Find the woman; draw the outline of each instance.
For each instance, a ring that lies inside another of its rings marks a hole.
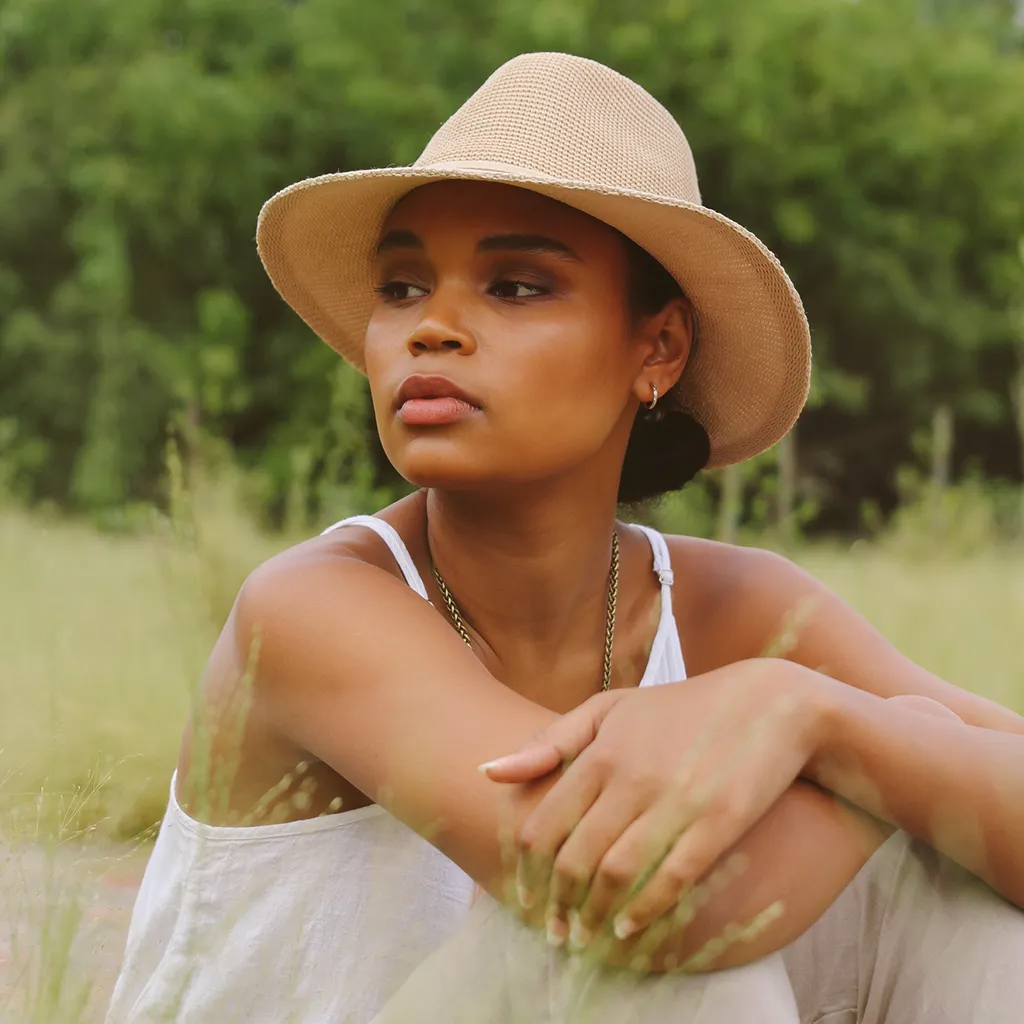
[[[392,463],[421,490],[371,518],[358,517],[269,561],[247,580],[210,659],[195,720],[186,732],[166,817],[139,896],[110,1021],[569,1020],[583,1006],[603,1021],[1011,1021],[1024,990],[1014,966],[1024,958],[1024,722],[1016,714],[943,682],[903,658],[825,588],[783,559],[763,553],[617,524],[615,505],[680,487],[701,468],[742,460],[773,444],[792,426],[807,393],[810,340],[799,299],[777,261],[751,234],[701,205],[689,147],[671,116],[638,86],[596,63],[560,54],[527,54],[504,65],[436,134],[415,167],[335,175],[300,183],[272,198],[260,216],[259,251],[279,291],[326,341],[368,374],[380,438]],[[762,657],[784,635],[782,657]]]

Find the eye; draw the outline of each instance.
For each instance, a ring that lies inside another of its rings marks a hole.
[[[398,302],[410,299],[423,297],[427,294],[427,290],[419,286],[407,282],[395,280],[387,282],[376,287],[375,291],[385,299]]]
[[[525,299],[548,293],[549,289],[537,284],[516,280],[504,280],[493,283],[489,291],[496,296],[503,299]]]

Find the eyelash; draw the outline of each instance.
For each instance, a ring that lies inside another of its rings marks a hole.
[[[409,296],[400,296],[395,294],[395,289],[417,287],[408,282],[396,281],[391,281],[375,287],[375,292],[384,298],[396,302],[407,301]]]
[[[489,294],[497,287],[506,285],[519,286],[530,290],[532,294],[523,296],[496,296],[510,302],[522,302],[532,298],[550,294],[551,289],[542,285],[513,278],[505,278],[494,281],[488,290]],[[400,296],[395,294],[397,289],[421,287],[410,282],[394,280],[375,287],[375,292],[379,295],[394,302],[403,302],[421,296]]]

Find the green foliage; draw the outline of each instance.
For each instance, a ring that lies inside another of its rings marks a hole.
[[[224,439],[247,470],[265,515],[296,526],[381,504],[403,490],[376,445],[366,388],[275,296],[254,253],[254,222],[261,203],[277,189],[306,175],[413,160],[433,129],[503,60],[527,49],[562,49],[603,60],[642,82],[676,114],[694,146],[706,201],[757,232],[776,250],[804,297],[816,335],[814,398],[801,433],[801,463],[824,522],[849,523],[864,499],[892,503],[895,470],[910,454],[906,441],[941,402],[980,430],[958,459],[980,458],[987,472],[1020,475],[1010,377],[1019,364],[1017,316],[1024,279],[1017,248],[1023,235],[1024,59],[1007,3],[780,0],[755,5],[737,0],[512,0],[496,5],[474,0],[397,0],[386,8],[347,0],[95,0],[5,0],[0,9],[0,489],[27,502],[50,501],[106,514],[136,500],[164,502],[159,480],[167,428]]]
[[[945,558],[976,556],[992,549],[1018,544],[1024,539],[1024,502],[1020,489],[985,481],[971,474],[952,487],[937,492],[913,467],[905,467],[897,477],[904,500],[882,529],[879,516],[868,507],[866,514],[869,527],[875,522],[879,546],[904,558],[932,559],[940,551]]]

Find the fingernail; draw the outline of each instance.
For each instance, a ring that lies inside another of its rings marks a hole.
[[[592,937],[591,931],[582,924],[577,915],[572,915],[569,934],[569,943],[571,948],[576,951],[584,949],[588,944]]]
[[[497,760],[493,760],[477,765],[476,770],[484,775],[493,767],[500,762]]]
[[[548,944],[554,947],[560,947],[564,944],[568,931],[565,921],[555,915],[548,918],[546,925],[546,934]]]
[[[524,909],[530,909],[533,907],[535,900],[533,893],[522,885],[521,883],[517,883],[516,888],[518,901]]]
[[[614,933],[618,939],[623,940],[627,938],[637,930],[637,926],[635,922],[628,918],[617,918],[614,923]]]

